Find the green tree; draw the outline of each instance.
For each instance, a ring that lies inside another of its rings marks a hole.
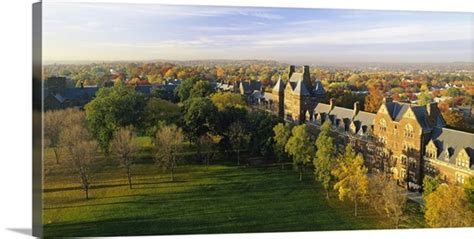
[[[179,161],[178,157],[182,148],[182,144],[184,140],[184,136],[181,129],[174,125],[169,125],[161,128],[156,134],[154,142],[155,144],[155,162],[165,170],[169,170],[170,172],[171,181],[174,181],[174,172],[177,166]]]
[[[314,144],[312,144],[310,136],[307,131],[306,125],[302,124],[302,125],[295,126],[292,130],[292,134],[285,146],[285,152],[289,154],[292,157],[294,166],[298,169],[299,175],[299,180],[302,181],[303,171],[306,166],[311,163],[311,159],[314,154]]]
[[[321,128],[321,132],[320,132],[316,141],[316,146],[317,150],[315,159],[313,160],[313,164],[315,168],[315,179],[322,184],[326,191],[326,196],[329,200],[329,191],[330,185],[332,178],[331,172],[336,154],[334,143],[334,139],[331,135],[331,125],[329,121],[325,121]]]
[[[176,94],[179,98],[181,102],[182,102],[186,101],[189,97],[192,89],[195,84],[195,83],[199,81],[199,79],[195,77],[193,77],[182,81],[181,84],[179,84],[175,91],[176,91]]]
[[[109,145],[114,133],[119,127],[123,127],[131,125],[135,127],[139,126],[145,104],[145,99],[143,94],[138,92],[132,87],[114,87],[110,88],[101,88],[98,92],[95,99],[90,102],[85,106],[86,118],[89,128],[93,136],[99,143],[99,145],[103,152],[107,154],[109,153]]]
[[[189,98],[203,97],[207,97],[214,93],[214,90],[211,84],[207,81],[199,80],[201,81],[196,82],[192,88],[189,94]]]
[[[442,184],[435,191],[429,194],[426,198],[425,222],[431,227],[470,227],[474,226],[474,214],[472,210],[470,210],[467,196],[462,188],[454,185]]]
[[[154,136],[161,122],[168,124],[181,122],[181,110],[178,105],[166,100],[161,99],[154,97],[150,97],[147,102],[145,108],[144,106],[143,119],[142,123],[146,134],[150,136]]]
[[[337,164],[332,171],[332,174],[336,177],[336,182],[333,188],[338,191],[340,200],[343,201],[346,199],[348,199],[354,203],[354,215],[357,216],[358,202],[364,202],[367,200],[368,190],[368,183],[367,168],[363,165],[364,160],[362,154],[356,154],[352,148],[351,144],[347,144],[344,154],[339,156],[338,159]]]
[[[285,125],[284,123],[278,123],[273,129],[274,135],[273,139],[274,143],[274,150],[278,160],[281,163],[281,167],[283,170],[284,166],[284,162],[287,158],[288,156],[285,151],[285,146],[287,143],[291,135],[291,129],[289,125]]]
[[[198,97],[190,99],[186,102],[184,108],[185,108],[184,113],[183,119],[185,127],[185,131],[188,135],[189,139],[194,142],[201,136],[210,132],[214,130],[216,122],[217,109],[208,98]]]
[[[432,177],[428,175],[425,175],[423,179],[423,191],[422,196],[426,201],[426,197],[433,192],[438,188],[440,184],[440,180],[439,177]]]
[[[240,153],[242,149],[247,147],[249,142],[250,142],[250,135],[245,128],[241,122],[233,122],[229,127],[227,135],[233,151],[237,153],[237,165],[240,166]]]
[[[452,97],[456,97],[461,95],[461,91],[457,88],[452,87],[448,89],[446,93],[446,95]]]

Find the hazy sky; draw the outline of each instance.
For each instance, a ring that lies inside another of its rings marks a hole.
[[[52,3],[44,3],[43,18],[43,59],[47,61],[80,60],[145,60],[160,59],[183,60],[208,59],[259,59],[276,60],[288,63],[347,62],[435,62],[474,61],[474,14],[459,13],[403,12],[377,11],[271,8],[219,7],[193,6],[179,6],[132,4],[53,3]]]

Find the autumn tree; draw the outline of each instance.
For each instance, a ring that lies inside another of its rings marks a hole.
[[[371,204],[377,212],[388,217],[394,224],[397,229],[401,221],[405,219],[404,212],[406,207],[407,197],[404,189],[398,186],[396,182],[391,177],[384,173],[376,173],[371,175],[369,179],[370,190],[369,191],[369,197]]]
[[[474,226],[474,214],[472,210],[470,210],[467,196],[462,188],[454,185],[442,184],[433,192],[426,197],[426,201],[425,222],[431,227],[470,227]]]
[[[285,151],[288,155],[292,157],[294,166],[296,167],[299,173],[299,180],[302,181],[303,171],[306,166],[311,163],[311,160],[314,154],[314,145],[311,141],[311,138],[307,131],[306,125],[302,124],[302,125],[295,126],[292,130],[291,136],[288,140],[287,144],[285,146]]]
[[[418,101],[417,102],[418,105],[423,105],[421,106],[425,105],[430,104],[432,100],[431,95],[427,92],[421,92],[417,97]]]
[[[472,211],[474,212],[474,177],[469,177],[465,182],[463,186],[465,192],[467,196],[469,202],[469,206]]]
[[[321,128],[321,130],[316,141],[316,146],[317,150],[315,159],[313,160],[313,164],[315,168],[315,179],[322,184],[326,191],[326,196],[329,200],[329,192],[330,184],[332,177],[331,172],[336,154],[336,150],[334,144],[334,139],[331,135],[331,126],[330,121],[325,121]]]
[[[374,86],[370,88],[369,89],[369,94],[366,96],[364,106],[365,111],[376,113],[379,109],[383,101],[383,95],[382,90]]]
[[[218,92],[214,94],[210,97],[210,98],[212,102],[217,108],[220,111],[224,110],[227,107],[242,107],[246,105],[246,103],[242,95],[236,93],[226,92]]]
[[[459,111],[455,111],[451,110],[447,109],[449,110],[443,111],[441,112],[444,119],[449,127],[460,130],[467,130],[469,127],[464,119],[463,113]]]
[[[227,136],[233,150],[233,151],[237,153],[237,165],[240,165],[240,152],[242,149],[247,147],[250,140],[250,135],[247,131],[244,126],[241,122],[235,122],[230,125],[228,129]]]
[[[367,168],[363,165],[364,160],[362,155],[355,153],[350,143],[345,148],[344,154],[338,157],[336,166],[332,169],[332,175],[336,178],[336,182],[333,188],[338,191],[339,195],[339,199],[342,201],[348,199],[354,203],[354,215],[357,216],[358,203],[367,201],[368,189],[368,183]]]
[[[120,129],[115,133],[111,144],[112,152],[118,161],[120,165],[126,169],[127,177],[130,189],[132,189],[132,175],[131,168],[137,152],[138,150],[138,146],[135,140],[135,136],[132,127],[125,127]]]
[[[287,143],[291,135],[291,129],[289,125],[285,125],[284,123],[280,123],[273,127],[274,137],[273,136],[274,145],[274,151],[276,156],[281,165],[282,170],[284,167],[284,162],[288,156],[287,155],[285,151],[285,146]]]
[[[180,152],[182,144],[184,140],[184,136],[181,129],[174,125],[170,125],[162,127],[157,133],[154,140],[155,146],[155,159],[156,163],[164,169],[170,171],[171,181],[174,181],[174,172],[177,166],[179,160],[178,156]]]
[[[96,141],[92,140],[89,134],[84,126],[80,124],[72,125],[67,129],[61,132],[60,136],[60,140],[61,144],[65,151],[66,155],[66,164],[71,171],[78,174],[80,179],[80,183],[85,194],[85,198],[89,200],[90,181],[94,164],[94,161],[97,149],[97,145]]]

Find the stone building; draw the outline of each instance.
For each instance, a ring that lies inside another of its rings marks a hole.
[[[304,122],[306,114],[311,115],[313,110],[317,104],[325,99],[326,93],[320,81],[317,79],[313,85],[311,81],[309,66],[304,66],[302,72],[295,72],[295,65],[290,65],[288,73],[288,82],[286,85],[280,78],[273,87],[272,94],[272,105],[280,117],[284,117],[286,119],[300,122]]]
[[[313,115],[307,116],[308,124],[317,128],[328,119],[340,137],[338,147],[343,147],[348,142],[352,143],[357,150],[363,154],[369,169],[391,173],[400,184],[408,188],[417,190],[421,189],[424,175],[439,176],[446,182],[462,184],[469,177],[474,177],[474,134],[446,128],[444,120],[435,102],[424,106],[395,102],[387,97],[376,114],[360,111],[358,103],[354,103],[354,109],[349,109],[335,106],[331,99],[329,104],[320,103],[313,109]]]

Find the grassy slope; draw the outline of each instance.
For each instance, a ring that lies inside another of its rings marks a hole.
[[[125,172],[119,169],[113,161],[102,160],[93,180],[93,188],[90,194],[92,198],[88,201],[83,199],[84,194],[77,185],[77,176],[66,172],[51,162],[47,162],[48,174],[45,178],[44,210],[45,236],[90,236],[207,233],[294,231],[362,229],[391,228],[386,218],[380,218],[367,205],[361,208],[359,217],[354,217],[352,203],[340,202],[334,193],[328,202],[321,186],[314,182],[310,174],[305,175],[305,181],[299,183],[296,173],[290,170],[281,170],[277,167],[262,167],[240,168],[222,163],[210,166],[208,170],[202,165],[188,165],[179,167],[175,182],[169,182],[169,175],[163,172],[153,164],[144,161],[134,166],[134,190],[128,189]],[[414,213],[416,206],[412,205],[408,227],[423,227],[421,215]]]

